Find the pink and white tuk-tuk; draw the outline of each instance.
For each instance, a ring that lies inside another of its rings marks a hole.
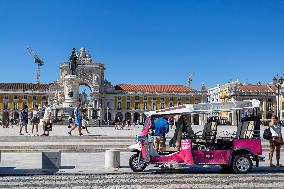
[[[136,137],[137,143],[128,147],[131,151],[136,153],[131,156],[129,160],[130,168],[135,172],[141,172],[150,164],[160,165],[160,167],[186,167],[190,165],[219,165],[226,170],[238,173],[247,173],[251,171],[254,162],[257,167],[260,160],[265,160],[262,156],[262,149],[260,135],[260,119],[258,115],[259,100],[251,100],[249,101],[241,101],[217,103],[186,104],[159,110],[155,111],[146,112],[147,118],[143,130]],[[170,142],[172,144],[163,148],[159,153],[154,145],[154,138],[152,130],[154,128],[152,118],[156,116],[174,116],[179,117],[176,123],[176,129],[175,134]],[[221,136],[217,134],[217,129],[219,122],[220,113],[227,112],[236,121],[237,127],[235,132]],[[191,121],[196,114],[207,118],[202,134],[193,132]]]

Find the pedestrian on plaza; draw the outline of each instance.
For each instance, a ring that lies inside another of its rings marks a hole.
[[[20,113],[20,120],[21,118],[20,123],[20,133],[18,134],[23,135],[22,132],[23,125],[25,128],[26,134],[28,134],[27,128],[28,122],[28,106],[26,105],[24,105],[23,109]]]
[[[68,119],[68,128],[71,128],[72,126],[73,120],[72,116],[69,116]]]
[[[87,108],[83,108],[82,111],[82,128],[85,129],[86,129],[87,133],[90,134],[89,129],[88,131],[89,119],[87,115]]]
[[[76,107],[73,112],[74,120],[74,125],[68,133],[71,137],[71,132],[76,128],[78,127],[79,135],[79,136],[83,136],[83,134],[81,132],[81,114],[80,107],[80,103],[78,103],[77,102]]]
[[[272,135],[272,139],[269,140],[270,146],[269,161],[270,159],[270,167],[275,167],[275,166],[272,162],[272,160],[275,148],[276,148],[276,166],[283,166],[279,163],[280,157],[280,149],[282,144],[283,146],[283,142],[281,130],[281,125],[279,124],[278,117],[275,115],[273,115],[270,123],[269,124],[270,130]]]
[[[32,116],[31,120],[32,126],[32,135],[35,127],[36,131],[36,135],[35,133],[34,136],[39,136],[38,133],[38,125],[40,121],[40,116],[38,108],[38,105],[35,105],[32,111]]]
[[[114,125],[115,129],[118,129],[119,121],[119,117],[117,116],[115,117],[115,121]]]
[[[51,108],[48,104],[48,102],[45,102],[44,107],[45,111],[44,109],[43,125],[43,131],[44,131],[42,135],[43,136],[49,136],[49,133],[52,129],[52,112]]]
[[[127,124],[129,128],[131,127],[131,123],[130,119],[127,119]]]

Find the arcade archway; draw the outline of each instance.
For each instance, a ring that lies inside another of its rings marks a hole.
[[[92,105],[92,90],[90,86],[84,83],[81,83],[79,86],[79,102],[81,103],[81,107],[89,107],[87,106]]]
[[[119,111],[116,115],[116,119],[118,119],[118,121],[122,122],[123,118],[123,114],[120,112]]]

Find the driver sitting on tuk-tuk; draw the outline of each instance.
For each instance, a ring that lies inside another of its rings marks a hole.
[[[166,140],[165,136],[169,131],[169,125],[167,121],[164,117],[158,117],[154,122],[154,128],[155,144],[155,148],[158,152],[162,152],[165,148],[166,147],[165,144]]]

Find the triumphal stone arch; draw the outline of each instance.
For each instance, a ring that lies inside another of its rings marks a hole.
[[[98,63],[93,61],[90,53],[87,53],[84,48],[81,48],[79,54],[74,47],[70,57],[67,61],[60,65],[60,79],[54,82],[50,88],[51,91],[54,91],[54,95],[52,98],[52,105],[55,111],[57,116],[62,116],[66,118],[71,112],[73,108],[76,103],[81,103],[81,106],[85,107],[89,109],[88,114],[94,115],[94,111],[101,110],[104,100],[104,92],[107,87],[111,87],[104,79],[104,64]],[[91,91],[91,101],[87,104],[82,103],[82,99],[80,99],[79,90],[79,85],[84,85],[89,87]],[[96,116],[101,116],[102,112],[95,112]]]

